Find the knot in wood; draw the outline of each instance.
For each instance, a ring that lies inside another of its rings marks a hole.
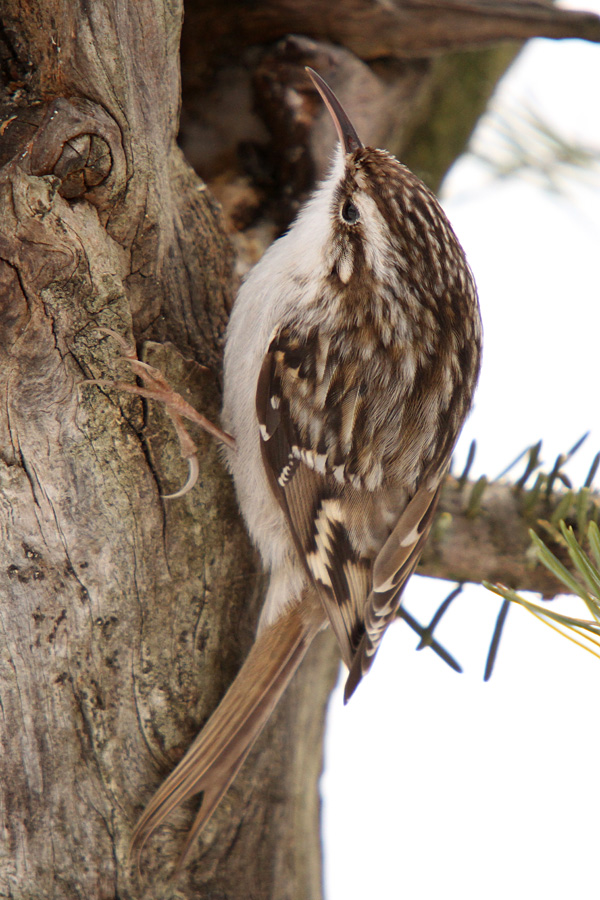
[[[89,190],[103,183],[111,171],[112,165],[112,155],[108,143],[100,136],[88,133],[78,135],[68,140],[64,145],[61,153],[53,168],[53,174],[61,180],[59,192],[66,200],[82,196]]]
[[[126,181],[126,166],[120,129],[114,119],[103,109],[91,101],[79,98],[68,99],[59,97],[50,104],[21,162],[26,162],[32,175],[53,175],[60,180],[59,193],[67,199],[85,197],[100,208],[107,208],[124,189]]]

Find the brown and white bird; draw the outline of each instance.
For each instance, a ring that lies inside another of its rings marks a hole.
[[[403,588],[416,565],[431,526],[436,503],[458,434],[470,408],[480,366],[481,326],[475,285],[462,249],[440,205],[424,184],[386,151],[364,147],[334,94],[317,73],[307,70],[335,123],[340,144],[330,173],[303,208],[288,233],[275,242],[242,284],[231,315],[225,349],[223,427],[233,438],[226,454],[243,516],[271,578],[253,649],[230,689],[181,762],[156,793],[136,826],[131,846],[139,852],[150,835],[181,801],[203,791],[201,806],[185,845],[180,864],[230,785],[317,632],[330,624],[349,672],[344,696],[347,701],[370,667],[386,629],[397,614]]]

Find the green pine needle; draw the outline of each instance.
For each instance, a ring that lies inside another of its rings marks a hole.
[[[591,552],[591,556],[586,553],[576,538],[572,528],[568,527],[561,520],[560,528],[574,568],[582,579],[583,585],[574,577],[535,533],[530,532],[536,555],[543,564],[565,587],[567,592],[578,596],[585,604],[593,620],[575,618],[532,603],[508,588],[484,582],[484,586],[504,599],[518,604],[551,628],[600,659],[600,532],[596,523],[592,521],[588,524],[587,537]]]

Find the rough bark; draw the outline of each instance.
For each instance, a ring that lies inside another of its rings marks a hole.
[[[132,825],[151,793],[183,753],[230,683],[252,640],[263,583],[237,514],[231,485],[211,441],[199,435],[200,478],[196,491],[176,503],[162,500],[186,475],[170,425],[161,410],[102,385],[81,384],[89,378],[131,377],[108,328],[136,343],[141,356],[162,369],[171,383],[209,416],[218,418],[221,341],[237,275],[226,223],[239,250],[238,275],[291,215],[324,160],[331,140],[314,99],[302,84],[304,62],[325,61],[354,104],[365,138],[405,148],[430,106],[436,74],[425,58],[440,50],[535,34],[598,36],[598,19],[537,4],[508,5],[493,16],[485,5],[375,7],[352,0],[330,20],[326,4],[258,3],[244,16],[235,4],[190,3],[184,42],[186,105],[182,142],[214,190],[198,179],[176,145],[180,99],[179,48],[182,8],[176,0],[97,0],[88,4],[56,0],[4,3],[0,36],[3,79],[0,136],[0,608],[0,800],[4,838],[0,847],[0,896],[21,900],[52,898],[319,898],[320,882],[317,781],[321,765],[322,714],[338,663],[329,635],[320,636],[272,722],[207,831],[197,857],[176,884],[168,880],[193,803],[151,842],[140,882],[126,859]],[[395,58],[366,66],[356,55],[370,61],[384,53]],[[296,92],[300,105],[283,97],[282,85]],[[213,195],[224,201],[226,221]],[[349,49],[321,43],[332,38]]]

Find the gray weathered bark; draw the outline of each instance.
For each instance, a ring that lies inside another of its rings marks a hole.
[[[140,882],[127,861],[128,839],[139,811],[218,703],[251,643],[263,583],[237,514],[230,482],[209,439],[198,436],[200,475],[197,489],[182,500],[167,503],[159,496],[181,484],[185,474],[168,421],[160,410],[105,386],[81,384],[88,378],[131,377],[107,328],[125,337],[204,413],[217,419],[223,330],[237,277],[224,217],[213,195],[220,195],[238,255],[238,275],[293,212],[332,143],[312,97],[301,85],[304,62],[331,67],[331,79],[355,108],[364,132],[400,151],[409,146],[432,103],[439,109],[439,73],[427,58],[437,51],[538,34],[599,38],[598,19],[539,4],[508,4],[491,16],[485,5],[398,3],[397,12],[351,0],[330,21],[327,4],[286,2],[244,4],[190,3],[184,38],[185,111],[182,143],[214,189],[197,178],[176,145],[180,96],[179,48],[182,8],[176,0],[101,0],[88,4],[54,0],[3,4],[2,46],[3,84],[0,136],[0,531],[0,744],[0,802],[5,837],[0,846],[0,896],[23,900],[34,898],[319,898],[320,880],[317,780],[320,772],[323,711],[338,665],[330,636],[321,635],[270,725],[205,834],[198,856],[175,884],[168,879],[193,803],[151,842]],[[286,103],[280,85],[301,91],[301,105]],[[235,152],[243,140],[250,143],[243,172]],[[459,125],[463,139],[476,117],[466,110]],[[480,94],[488,94],[498,71],[491,53],[489,82]],[[356,57],[372,60],[384,54],[394,57],[368,67]],[[349,49],[322,44],[325,35]],[[292,30],[310,36],[285,39]]]

